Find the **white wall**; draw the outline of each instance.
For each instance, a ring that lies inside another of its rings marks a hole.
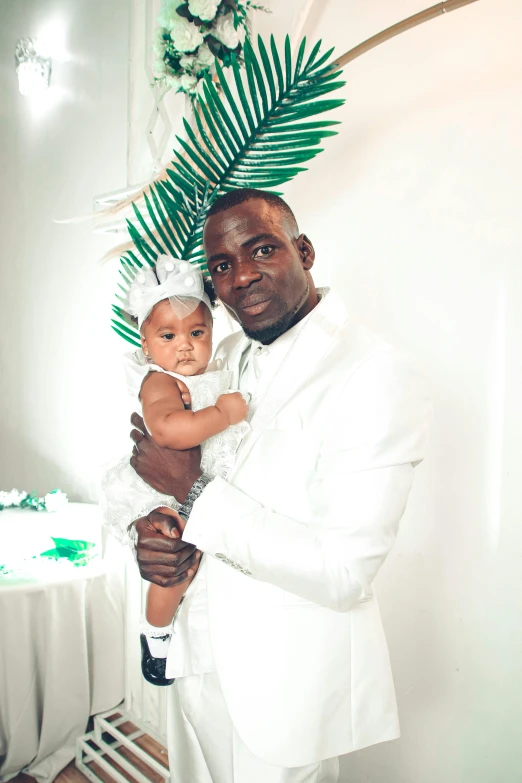
[[[395,676],[403,732],[402,740],[362,751],[342,759],[342,783],[514,783],[522,780],[522,744],[520,740],[522,680],[522,533],[521,516],[522,282],[520,214],[522,199],[521,3],[517,0],[484,0],[400,36],[347,66],[340,136],[325,142],[325,151],[284,192],[317,250],[317,279],[331,281],[368,326],[415,354],[424,365],[432,385],[436,413],[428,459],[419,467],[397,546],[379,577],[379,593]],[[433,3],[411,0],[330,0],[316,3],[305,31],[312,43],[321,37],[340,54],[377,32]],[[263,29],[278,28],[276,2],[273,16],[261,20]]]
[[[63,0],[2,0],[0,34],[1,123],[0,128],[1,179],[0,282],[2,301],[0,308],[1,397],[0,416],[1,449],[0,487],[47,491],[57,485],[78,500],[94,499],[97,466],[106,459],[105,436],[114,429],[125,391],[119,370],[120,341],[108,329],[111,302],[115,288],[114,267],[101,267],[99,260],[112,243],[84,225],[56,225],[53,220],[91,213],[94,196],[127,185],[127,133],[129,0],[74,2]],[[51,88],[37,103],[19,94],[13,52],[18,37],[36,36],[48,28],[58,40],[60,60],[54,60]]]

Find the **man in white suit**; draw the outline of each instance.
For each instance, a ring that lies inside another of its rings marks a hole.
[[[186,649],[191,660],[178,673],[169,712],[173,777],[185,783],[332,783],[338,779],[338,756],[400,735],[386,641],[372,584],[395,539],[413,479],[413,468],[423,457],[432,407],[421,374],[409,359],[357,323],[334,292],[315,289],[311,274],[315,254],[310,240],[298,230],[292,211],[280,198],[260,191],[239,189],[220,198],[212,206],[204,228],[204,244],[210,275],[219,299],[244,329],[223,340],[215,356],[234,373],[234,387],[250,394],[250,432],[240,446],[233,470],[226,481],[201,475],[199,449],[179,453],[156,446],[135,414],[133,467],[151,486],[182,501],[182,516],[187,520],[176,539],[170,536],[173,520],[156,512],[136,522],[138,564],[144,579],[169,586],[185,580],[203,552],[205,601],[192,606],[190,590],[182,606]]]

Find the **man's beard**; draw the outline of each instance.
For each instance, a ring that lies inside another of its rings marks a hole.
[[[243,330],[246,336],[263,344],[269,344],[287,331],[292,327],[295,316],[302,307],[309,293],[309,286],[308,283],[304,294],[300,301],[289,311],[285,313],[275,322],[257,330],[251,330],[243,326]]]

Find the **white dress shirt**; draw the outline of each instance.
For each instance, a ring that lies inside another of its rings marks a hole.
[[[293,343],[312,314],[310,313],[269,345],[265,345],[255,340],[251,340],[241,359],[239,377],[239,391],[250,394],[248,421],[250,422],[257,408],[257,403],[263,396],[276,375]]]

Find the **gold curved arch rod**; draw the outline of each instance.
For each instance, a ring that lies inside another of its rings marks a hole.
[[[379,45],[396,36],[423,23],[431,20],[439,16],[478,1],[479,0],[444,0],[428,8],[397,23],[375,35],[343,54],[332,62],[332,70],[343,66]]]

